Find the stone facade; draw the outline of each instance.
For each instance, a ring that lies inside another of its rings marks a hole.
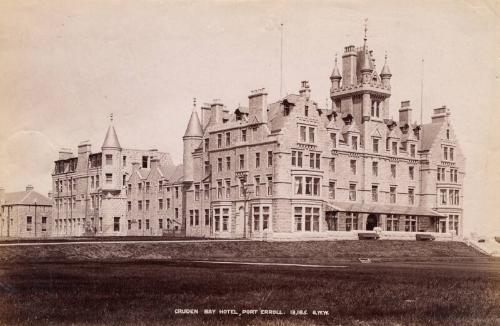
[[[175,207],[179,207],[178,200],[168,208],[166,203],[174,200],[175,195],[170,192],[170,188],[181,189],[182,167],[174,166],[169,154],[153,150],[122,149],[114,128],[110,125],[100,152],[92,153],[90,144],[83,142],[78,146],[78,156],[73,156],[70,150],[61,150],[59,160],[55,161],[55,168],[52,176],[53,182],[53,208],[54,224],[52,236],[81,236],[86,235],[109,236],[142,235],[161,235],[165,232],[182,233],[182,218],[180,214],[175,215]],[[160,199],[165,202],[165,206],[159,207]]]
[[[197,111],[193,110],[184,138],[184,175],[186,235],[221,238],[244,237],[256,239],[269,238],[289,238],[306,239],[336,237],[345,237],[342,233],[381,228],[385,234],[422,232],[462,234],[463,217],[462,210],[464,167],[464,158],[449,119],[450,111],[445,107],[435,109],[431,123],[419,125],[412,118],[412,109],[409,100],[401,103],[398,122],[389,118],[390,81],[392,76],[387,61],[379,74],[376,70],[373,52],[369,50],[366,41],[362,47],[347,46],[342,57],[342,76],[337,65],[337,58],[331,77],[331,108],[321,107],[311,97],[311,89],[308,81],[303,81],[298,94],[290,94],[276,102],[267,105],[267,92],[263,89],[253,91],[249,97],[248,107],[237,107],[232,114],[217,100],[201,107],[201,123]]]
[[[31,186],[27,186],[25,191],[6,193],[3,188],[0,188],[0,238],[38,238],[49,237],[52,233],[53,226],[52,213],[52,204],[49,198],[36,192]]]

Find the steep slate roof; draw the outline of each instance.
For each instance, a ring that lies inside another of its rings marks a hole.
[[[36,200],[36,204],[40,206],[51,206],[52,202],[49,198],[33,190],[27,191],[29,192],[23,191],[9,193],[5,193],[5,201],[4,205],[34,205]]]
[[[105,139],[103,143],[102,148],[121,148],[116,132],[113,125],[110,125],[107,131]]]
[[[429,150],[431,147],[434,141],[442,126],[442,123],[428,123],[430,124],[426,124],[422,125],[422,129],[420,132],[422,136],[421,149],[424,150]]]
[[[162,173],[164,178],[168,180],[171,183],[175,183],[181,181],[182,181],[183,173],[183,165],[181,164],[179,165],[173,165],[161,166],[160,169]]]

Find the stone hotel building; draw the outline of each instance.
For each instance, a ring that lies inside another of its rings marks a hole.
[[[222,238],[245,237],[255,239],[295,239],[356,237],[359,230],[380,230],[386,238],[415,238],[415,232],[431,232],[438,236],[462,233],[462,189],[464,174],[464,159],[450,121],[450,110],[445,107],[434,109],[431,122],[419,126],[412,117],[412,107],[409,101],[401,102],[398,121],[390,119],[391,74],[387,60],[379,73],[376,69],[374,55],[368,48],[366,42],[362,47],[346,46],[341,58],[342,74],[336,58],[331,77],[331,108],[321,107],[313,100],[311,88],[307,81],[303,81],[298,94],[291,94],[268,105],[266,92],[263,88],[250,93],[247,107],[238,107],[231,115],[219,101],[201,107],[201,121],[197,112],[193,110],[184,138],[184,183],[186,235]]]
[[[311,85],[305,80],[301,84],[298,94],[292,94],[268,104],[266,91],[262,89],[252,91],[248,98],[248,106],[240,106],[230,113],[218,99],[193,110],[183,140],[183,165],[175,166],[167,153],[150,150],[134,150],[121,148],[114,126],[110,126],[99,152],[93,153],[90,144],[84,142],[79,145],[77,156],[66,150],[61,152],[53,173],[53,235],[157,235],[184,234],[188,236],[219,238],[290,239],[355,238],[359,232],[377,231],[387,238],[414,238],[418,231],[445,237],[462,233],[464,159],[450,120],[450,110],[444,106],[434,110],[431,123],[417,124],[412,116],[412,107],[409,101],[401,102],[398,120],[390,119],[391,73],[386,59],[380,72],[376,70],[374,55],[367,45],[366,38],[362,47],[346,46],[340,64],[336,58],[330,78],[331,107],[322,107],[313,100]]]

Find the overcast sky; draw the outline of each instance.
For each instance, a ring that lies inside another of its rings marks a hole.
[[[421,61],[424,57],[424,122],[429,121],[432,108],[447,105],[452,113],[452,120],[467,159],[465,202],[467,230],[500,228],[500,217],[487,210],[486,204],[495,200],[495,194],[487,189],[500,179],[491,154],[500,147],[492,138],[495,117],[500,118],[495,106],[495,33],[496,25],[494,1],[442,1],[438,2],[376,1],[241,2],[231,1],[179,3],[155,0],[91,1],[4,1],[0,2],[0,183],[8,191],[22,190],[28,182],[44,194],[51,188],[50,177],[59,148],[67,147],[75,151],[79,141],[90,140],[94,151],[99,151],[109,122],[109,113],[113,112],[120,143],[127,148],[156,149],[169,152],[177,164],[182,162],[182,137],[192,106],[193,96],[201,103],[220,98],[231,111],[239,104],[247,105],[249,90],[266,87],[270,102],[279,99],[280,77],[280,22],[284,23],[284,87],[287,93],[297,93],[301,80],[310,80],[313,98],[323,107],[328,96],[335,53],[342,53],[345,45],[362,45],[364,19],[368,17],[368,44],[374,51],[378,71],[382,67],[386,50],[392,74],[391,114],[396,119],[400,101],[410,100],[415,120],[420,118]]]

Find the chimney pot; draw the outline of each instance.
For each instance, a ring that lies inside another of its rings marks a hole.
[[[32,185],[27,185],[26,188],[26,192],[32,191],[34,188]]]

